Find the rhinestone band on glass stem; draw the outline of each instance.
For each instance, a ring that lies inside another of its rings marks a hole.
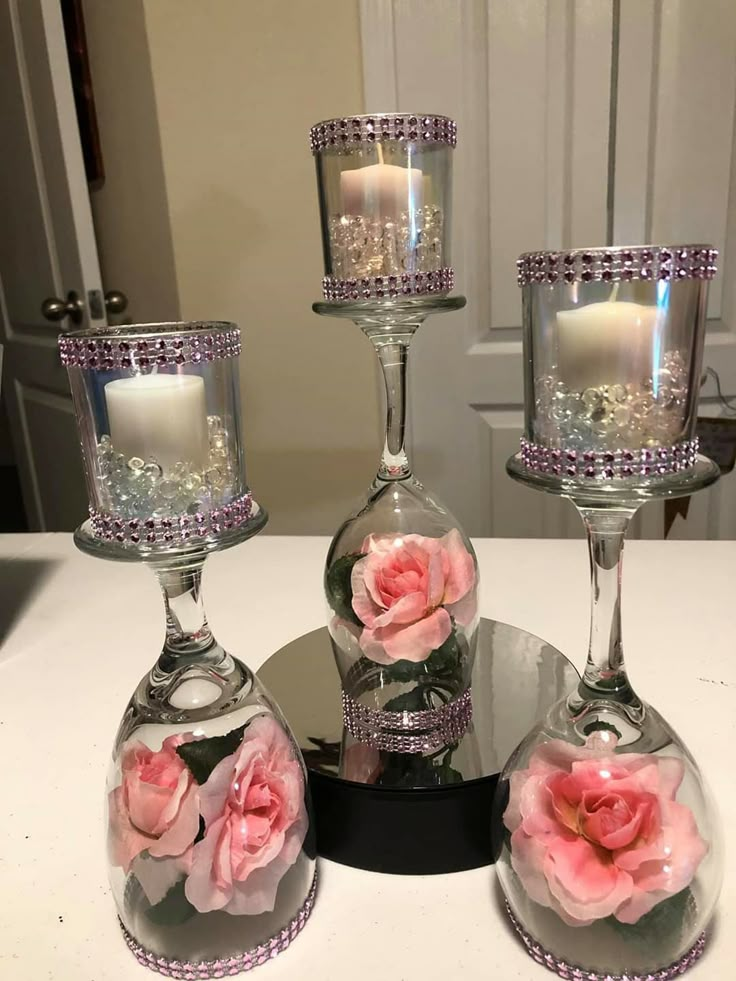
[[[457,140],[457,125],[453,120],[444,116],[403,113],[399,114],[382,114],[370,116],[343,117],[322,121],[310,129],[310,146],[313,154],[331,148],[349,148],[351,144],[370,143],[389,140],[406,141],[418,141],[426,143],[442,143],[455,147]]]
[[[317,885],[317,877],[316,873],[309,893],[302,907],[289,924],[271,938],[248,952],[215,960],[203,961],[183,961],[156,955],[142,947],[120,922],[126,943],[140,964],[167,977],[196,981],[203,979],[223,978],[247,971],[270,960],[287,949],[303,928],[313,908]]]
[[[506,909],[514,927],[524,944],[530,956],[539,964],[554,972],[565,981],[668,981],[685,973],[702,955],[706,942],[706,933],[701,934],[691,949],[682,956],[679,960],[665,968],[649,972],[629,972],[621,974],[603,973],[581,968],[559,959],[547,951],[526,932],[517,920],[507,901]]]
[[[528,469],[557,476],[565,476],[574,478],[601,479],[626,478],[642,476],[657,476],[671,474],[695,467],[699,443],[698,438],[668,447],[598,451],[588,450],[569,450],[562,448],[549,448],[531,442],[522,437],[520,442],[522,462]]]
[[[240,330],[235,328],[205,334],[161,335],[149,339],[141,338],[116,339],[88,339],[63,336],[58,340],[62,364],[68,367],[77,367],[87,370],[104,371],[118,369],[147,369],[156,366],[176,366],[209,362],[222,358],[237,357],[241,352]]]
[[[127,545],[178,544],[232,530],[250,519],[253,509],[252,496],[248,493],[233,499],[225,506],[212,510],[161,518],[125,518],[90,508],[91,523],[95,536],[101,539]]]
[[[349,279],[339,279],[327,276],[323,278],[323,295],[327,301],[352,301],[391,298],[409,295],[423,295],[450,291],[454,286],[454,270],[450,267],[444,267],[438,270],[408,274]]]
[[[409,753],[418,753],[434,750],[459,740],[464,735],[472,719],[472,702],[471,689],[467,689],[462,695],[438,708],[418,711],[385,711],[374,709],[359,703],[343,690],[342,696],[344,728],[357,740],[380,750]]]
[[[712,279],[716,273],[717,250],[702,245],[664,247],[646,246],[634,248],[577,250],[568,252],[540,252],[522,254],[517,261],[517,280],[520,287],[536,283],[609,282],[639,280],[649,281],[653,280]]]

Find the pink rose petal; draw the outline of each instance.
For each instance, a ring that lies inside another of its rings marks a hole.
[[[206,825],[204,838],[194,846],[191,871],[185,889],[188,900],[201,912],[220,910],[232,914],[265,912],[273,909],[280,880],[298,858],[307,828],[303,773],[288,736],[274,717],[263,714],[247,724],[240,746],[235,752],[218,763],[200,790],[202,814]]]
[[[131,870],[138,880],[150,904],[155,905],[161,901],[175,884],[188,874],[191,868],[192,851],[190,847],[185,853],[179,856],[166,858],[154,858],[144,855],[138,855],[133,862]]]
[[[382,650],[390,661],[405,660],[417,662],[423,661],[449,637],[452,626],[449,614],[441,607],[427,617],[412,624],[381,627],[372,630],[366,627],[361,636],[361,647],[368,657],[378,661]]]
[[[690,885],[707,850],[691,810],[674,799],[685,772],[681,759],[651,754],[614,754],[614,745],[595,732],[583,748],[554,739],[535,748],[526,770],[512,773],[504,822],[511,832],[512,866],[532,900],[552,908],[567,924],[579,927],[614,914],[621,922],[633,923],[659,903]]]
[[[109,850],[112,863],[121,866],[127,874],[133,860],[143,852],[158,858],[182,855],[191,845],[199,830],[199,790],[190,771],[175,750],[192,736],[176,735],[168,737],[159,751],[154,751],[139,741],[133,741],[124,747],[121,756],[121,784],[109,794]]]
[[[475,564],[458,531],[454,529],[440,539],[413,534],[370,535],[362,542],[363,557],[354,564],[351,573],[352,607],[364,627],[358,641],[364,654],[378,663],[387,664],[397,660],[423,661],[448,638],[452,629],[452,616],[460,626],[470,626],[477,616],[476,579]]]

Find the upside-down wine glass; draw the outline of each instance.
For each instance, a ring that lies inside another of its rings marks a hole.
[[[171,323],[76,331],[60,337],[61,356],[70,378],[90,501],[90,517],[74,535],[78,548],[98,558],[141,562],[153,569],[163,593],[166,627],[163,649],[150,672],[140,681],[123,715],[114,744],[107,789],[107,840],[110,881],[126,943],[141,963],[168,976],[185,979],[224,977],[263,963],[288,946],[309,917],[315,893],[315,859],[304,762],[281,711],[250,669],[220,646],[209,628],[201,598],[202,566],[208,554],[243,542],[263,528],[267,518],[246,486],[241,441],[238,372],[240,330],[228,323]],[[135,644],[135,620],[121,625]]]
[[[717,467],[699,454],[694,436],[705,325],[707,286],[715,271],[716,252],[706,245],[605,248],[526,254],[519,259],[519,282],[523,290],[525,431],[520,453],[508,462],[509,475],[529,486],[572,499],[582,518],[588,538],[592,591],[589,651],[582,682],[520,744],[503,770],[497,797],[498,872],[510,915],[529,952],[539,962],[571,981],[663,981],[684,972],[701,954],[721,882],[721,844],[718,817],[696,762],[670,726],[632,687],[624,661],[621,631],[621,566],[624,537],[631,518],[644,501],[690,494],[717,479]]]
[[[342,523],[329,548],[325,572],[329,630],[342,685],[344,732],[339,772],[343,778],[385,786],[432,786],[478,775],[477,745],[473,737],[470,680],[476,644],[478,572],[473,548],[454,517],[413,475],[405,446],[407,357],[412,336],[427,316],[464,307],[464,297],[449,295],[455,277],[450,263],[451,168],[456,138],[455,123],[443,116],[402,113],[341,118],[320,123],[311,130],[311,145],[316,161],[325,265],[324,301],[313,305],[318,314],[352,319],[372,342],[381,364],[387,399],[385,442],[378,473],[357,509]]]

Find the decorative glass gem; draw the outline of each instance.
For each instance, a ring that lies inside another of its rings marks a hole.
[[[382,137],[386,138],[392,128],[394,140],[403,140],[407,131],[410,139],[416,139],[421,135],[422,140],[447,144],[455,147],[457,140],[457,126],[453,120],[442,116],[427,116],[419,118],[405,114],[393,114],[381,118],[379,122]],[[351,127],[353,143],[364,141],[368,143],[375,141],[377,124],[375,118],[367,117],[350,117],[343,119],[329,120],[312,127],[310,133],[310,148],[315,154],[335,145],[335,130]]]
[[[656,278],[665,281],[672,279],[711,279],[716,273],[717,251],[699,247],[688,246],[677,248],[664,248],[654,253],[649,248],[625,249],[619,250],[610,248],[563,253],[537,252],[523,254],[517,262],[518,282],[521,287],[538,281],[541,269],[548,282],[552,282],[557,262],[561,259],[566,271],[564,279],[568,282],[589,282],[597,280],[608,282],[637,279],[650,280]],[[673,254],[676,250],[677,266],[673,265]],[[554,256],[554,265],[550,260]]]
[[[327,301],[349,301],[356,298],[354,285],[350,285],[350,279],[339,279],[332,277],[323,277],[323,295]],[[427,287],[424,281],[424,277],[419,274],[401,274],[402,287],[401,292],[405,295],[420,295],[427,292]],[[454,286],[454,271],[448,267],[441,269],[435,270],[432,285],[432,292],[449,292]],[[365,279],[362,294],[365,299],[370,299],[376,297],[381,288],[376,285],[374,279]]]
[[[638,456],[640,462],[639,473],[647,477],[654,469],[652,464],[656,454],[656,472],[661,475],[677,472],[688,467],[693,467],[697,461],[698,440],[687,441],[673,446],[658,447],[656,453],[649,449],[638,451],[627,449],[596,452],[589,450],[579,453],[572,450],[562,451],[530,442],[525,438],[521,438],[520,454],[525,467],[540,472],[547,472],[558,463],[561,451],[566,461],[565,473],[570,477],[584,477],[588,479],[630,477],[637,472],[631,465]]]

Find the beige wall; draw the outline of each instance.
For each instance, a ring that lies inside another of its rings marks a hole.
[[[241,361],[244,424],[249,483],[271,514],[271,533],[332,533],[373,477],[381,448],[374,358],[369,343],[351,322],[316,317],[310,303],[319,298],[322,266],[314,166],[308,146],[308,126],[324,117],[363,110],[358,0],[213,0],[85,0],[88,36],[108,181],[103,191],[93,194],[105,285],[129,291],[136,320],[159,319],[176,285],[178,310],[183,319],[232,319],[244,328],[244,351]],[[168,233],[172,257],[155,288],[162,227]],[[156,228],[156,245],[146,238],[145,228]]]
[[[105,171],[105,184],[90,194],[104,288],[123,290],[130,303],[123,317],[134,322],[178,320],[180,307],[158,122],[142,0],[84,0],[85,26]]]
[[[271,0],[267,4],[256,0],[146,0],[144,5],[158,112],[182,317],[235,319],[244,329],[243,406],[249,479],[254,491],[271,513],[271,532],[332,533],[374,473],[379,451],[374,354],[353,323],[316,317],[310,303],[319,298],[322,266],[314,166],[308,147],[308,126],[326,116],[362,110],[362,84],[357,0]]]

